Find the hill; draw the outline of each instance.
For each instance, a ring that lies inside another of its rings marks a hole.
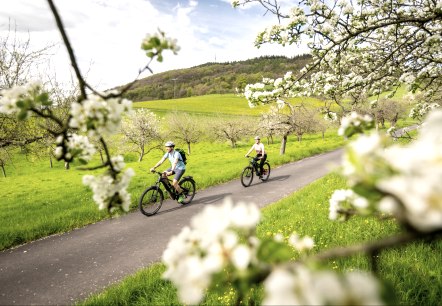
[[[302,55],[291,58],[282,56],[267,56],[241,61],[222,63],[208,63],[189,68],[169,71],[157,74],[138,80],[131,89],[124,96],[133,101],[139,101],[160,100],[214,94],[219,94],[234,93],[236,88],[243,89],[246,84],[258,82],[264,77],[275,78],[280,77],[288,71],[297,72],[310,61],[311,55]]]

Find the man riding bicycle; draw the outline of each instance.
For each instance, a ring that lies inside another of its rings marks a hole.
[[[174,177],[172,183],[173,186],[179,195],[178,200],[179,204],[186,198],[182,195],[182,191],[178,183],[180,179],[184,173],[186,169],[186,165],[184,163],[180,153],[174,149],[175,145],[173,141],[169,141],[165,143],[166,152],[162,158],[154,167],[149,170],[152,172],[154,172],[156,168],[160,166],[168,158],[172,166],[163,172],[163,177],[169,176],[174,174]]]
[[[257,136],[253,139],[255,139],[255,143],[247,153],[244,157],[248,157],[250,153],[254,150],[256,151],[256,155],[253,159],[256,163],[259,159],[260,161],[259,168],[259,172],[258,174],[261,178],[263,171],[263,166],[267,158],[267,154],[265,151],[264,144],[260,142],[260,138],[261,137]]]

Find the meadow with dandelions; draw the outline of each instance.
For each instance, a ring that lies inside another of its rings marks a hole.
[[[396,223],[389,219],[381,220],[374,218],[357,217],[347,222],[333,222],[328,219],[329,211],[328,201],[334,190],[346,187],[345,179],[336,174],[330,174],[285,198],[262,209],[260,222],[257,228],[257,237],[262,238],[279,236],[286,244],[294,231],[301,236],[309,235],[314,239],[315,245],[309,254],[314,254],[338,246],[347,246],[363,242],[368,242],[397,233],[399,229]],[[429,244],[421,242],[384,251],[379,256],[379,275],[389,290],[383,293],[387,299],[401,305],[440,305],[441,298],[442,272],[439,256],[442,251],[442,241],[437,241]],[[101,293],[94,295],[78,305],[182,305],[178,297],[177,290],[170,281],[163,278],[166,268],[164,264],[157,263],[126,278],[120,283],[110,287]],[[330,260],[324,264],[333,271],[350,272],[358,270],[367,271],[371,268],[367,256],[358,255],[346,259]],[[220,288],[215,285],[207,291],[205,299],[201,305],[235,305],[236,298],[233,286]],[[250,290],[250,294],[244,304],[261,304],[263,297],[263,287],[257,287]],[[292,259],[299,259],[301,255],[293,250]],[[330,292],[329,288],[323,289]]]

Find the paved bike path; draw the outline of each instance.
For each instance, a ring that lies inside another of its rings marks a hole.
[[[91,293],[95,293],[144,267],[160,260],[161,256],[171,236],[177,234],[183,226],[188,225],[190,218],[208,205],[222,204],[224,197],[231,197],[234,202],[243,201],[256,203],[261,207],[274,202],[284,197],[328,173],[332,167],[338,164],[343,150],[336,150],[272,169],[271,176],[267,182],[261,182],[255,178],[250,187],[244,188],[238,180],[198,191],[192,203],[181,207],[174,201],[168,200],[164,202],[162,208],[155,216],[146,217],[137,211],[115,219],[102,221],[64,234],[52,236],[8,250],[0,252],[0,305],[27,305],[34,304],[45,305],[54,304],[61,305],[72,304],[88,297]]]

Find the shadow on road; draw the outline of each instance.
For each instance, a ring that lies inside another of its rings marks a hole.
[[[201,204],[211,204],[219,201],[223,199],[227,196],[231,195],[233,193],[221,193],[223,194],[218,194],[216,195],[199,198],[197,198],[191,203],[188,205]]]
[[[270,177],[268,180],[269,181],[284,181],[288,179],[291,175],[285,175],[283,176]]]
[[[163,214],[167,213],[190,206],[200,204],[211,204],[222,200],[227,196],[231,195],[231,193],[223,193],[217,195],[209,196],[201,198],[197,198],[193,200],[190,204],[181,205],[165,209],[160,210],[159,212],[154,215],[149,217],[154,217],[154,216]],[[164,206],[169,204],[167,202],[177,203],[174,201],[168,201],[164,203],[162,209]]]

